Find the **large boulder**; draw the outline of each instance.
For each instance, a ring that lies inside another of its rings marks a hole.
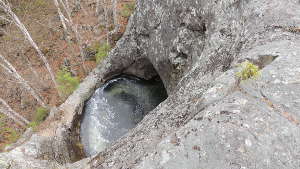
[[[300,4],[298,0],[268,0],[262,1],[236,0],[138,0],[136,10],[131,18],[125,34],[102,64],[92,72],[74,93],[68,99],[53,116],[48,127],[33,135],[26,142],[9,152],[0,155],[0,167],[15,168],[59,168],[170,168],[174,169],[191,168],[221,169],[238,168],[242,169],[251,168],[278,169],[287,168],[291,169],[300,168],[300,80]],[[147,115],[133,130],[97,156],[78,160],[76,145],[76,127],[82,113],[83,104],[102,83],[116,75],[126,72],[141,72],[136,76],[155,75],[154,69],[161,78],[169,94],[169,98]],[[237,77],[237,72],[241,71],[239,64],[246,60],[255,63],[262,69],[260,75],[254,79],[242,80]],[[141,68],[137,62],[147,66]]]

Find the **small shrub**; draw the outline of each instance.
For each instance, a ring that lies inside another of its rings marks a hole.
[[[64,96],[66,97],[70,95],[74,90],[76,90],[79,85],[80,81],[81,80],[77,77],[72,76],[70,72],[66,69],[68,68],[62,68],[57,74],[56,79],[59,86],[58,87],[59,92]]]
[[[3,150],[4,148],[5,147],[12,143],[16,142],[20,136],[20,135],[15,129],[8,127],[0,127],[0,143],[3,143],[1,144],[0,145],[0,150]]]
[[[7,126],[5,122],[7,118],[6,117],[4,114],[0,114],[0,150],[1,152],[4,148],[5,147],[12,143],[16,142],[18,139],[20,135],[15,129],[8,127]]]
[[[36,110],[36,111],[34,115],[33,120],[38,123],[39,123],[45,120],[48,115],[49,111],[49,110],[43,107],[38,107]]]
[[[28,124],[28,127],[30,127],[34,129],[35,130],[37,126],[45,120],[49,113],[49,110],[46,108],[42,107],[38,107],[35,112],[33,116],[33,120]]]
[[[7,127],[3,128],[0,130],[0,135],[8,141],[6,142],[12,143],[16,141],[17,141],[18,137],[19,139],[19,135],[18,133],[15,129]]]
[[[35,131],[36,130],[38,125],[39,125],[37,122],[33,121],[29,123],[27,127],[30,128],[34,129],[32,130]]]
[[[251,78],[255,78],[260,75],[259,67],[252,63],[248,61],[244,61],[246,62],[241,63],[241,67],[242,69],[241,71],[237,73],[237,76],[242,80],[246,80]]]
[[[130,17],[130,15],[134,12],[135,8],[135,2],[132,2],[124,4],[123,9],[121,11],[121,16],[125,17],[126,18]]]
[[[108,54],[111,49],[110,45],[108,43],[105,43],[101,44],[97,50],[97,52],[95,56],[96,62],[96,63],[100,63]]]

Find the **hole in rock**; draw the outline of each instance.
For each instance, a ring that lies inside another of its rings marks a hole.
[[[98,88],[88,101],[85,103],[84,112],[81,122],[80,131],[81,141],[84,151],[87,156],[90,156],[102,151],[117,140],[124,135],[131,129],[135,127],[143,118],[146,114],[152,110],[159,104],[167,98],[167,93],[161,80],[158,75],[157,75],[149,80],[145,80],[131,75],[121,75],[105,83],[102,87]]]

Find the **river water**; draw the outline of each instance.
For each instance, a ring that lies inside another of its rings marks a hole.
[[[86,155],[90,156],[102,151],[112,143],[121,137],[137,125],[149,111],[153,110],[159,103],[166,99],[167,94],[161,81],[157,79],[148,81],[130,76],[123,76],[110,80],[101,87],[97,89],[90,99],[86,103],[85,105],[83,118],[81,124],[81,139]]]

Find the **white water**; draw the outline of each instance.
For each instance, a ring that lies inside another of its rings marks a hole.
[[[159,82],[149,83],[138,79],[126,77],[121,77],[108,82],[102,87],[96,90],[93,96],[86,102],[83,119],[81,125],[81,139],[86,155],[90,156],[102,151],[109,145],[124,135],[131,129],[135,127],[137,123],[141,120],[145,114],[155,108],[159,103],[165,99],[166,94],[161,83]]]

